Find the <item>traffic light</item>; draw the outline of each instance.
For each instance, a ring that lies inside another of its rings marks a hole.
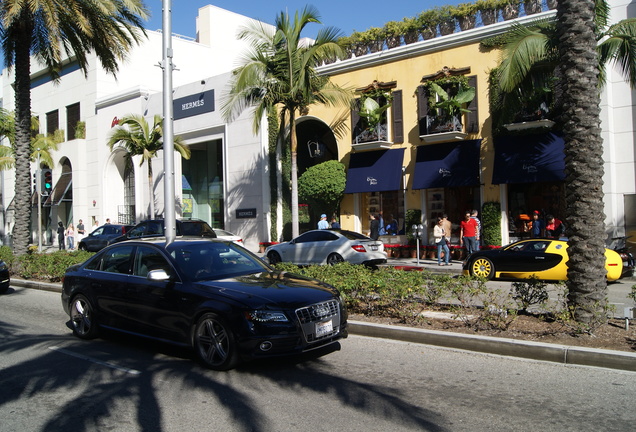
[[[41,191],[43,195],[49,195],[52,190],[53,183],[52,182],[52,170],[48,169],[43,169],[42,172],[42,181],[41,186],[42,190]]]

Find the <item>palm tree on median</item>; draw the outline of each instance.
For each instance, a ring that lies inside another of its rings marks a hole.
[[[112,131],[107,143],[112,152],[118,144],[127,150],[126,158],[132,158],[135,156],[141,156],[140,163],[140,168],[146,161],[148,169],[148,183],[149,189],[150,211],[149,218],[153,219],[155,215],[152,160],[157,155],[158,151],[163,149],[163,119],[158,115],[154,116],[152,129],[143,116],[139,115],[129,115],[119,120],[118,124]],[[174,136],[174,148],[183,158],[189,159],[191,154],[190,149],[183,145],[183,139],[179,136]]]
[[[288,129],[291,154],[291,194],[292,234],[294,238],[299,235],[296,117],[311,104],[316,103],[330,105],[350,103],[351,95],[349,91],[331,83],[328,77],[319,75],[315,70],[324,60],[342,55],[342,50],[337,42],[341,31],[332,27],[326,27],[320,30],[313,42],[301,38],[301,33],[309,23],[320,23],[318,10],[311,6],[306,6],[299,15],[297,11],[292,20],[287,12],[281,12],[276,18],[273,29],[258,22],[244,28],[238,36],[251,44],[251,49],[245,54],[243,64],[233,71],[231,89],[222,109],[226,119],[231,120],[239,115],[249,107],[255,107],[253,122],[253,131],[258,134],[264,115],[280,110],[280,138],[284,137],[286,128]]]
[[[49,74],[55,79],[59,79],[64,55],[75,60],[86,75],[89,67],[89,54],[94,52],[106,72],[114,74],[118,71],[119,63],[134,44],[139,43],[145,32],[141,26],[149,14],[142,0],[66,0],[62,2],[55,0],[3,0],[0,4],[0,37],[6,65],[15,70],[15,104],[16,108],[15,127],[15,208],[20,217],[16,219],[13,234],[14,251],[17,255],[26,253],[30,238],[31,210],[30,196],[31,182],[30,166],[31,124],[31,55],[48,67]]]

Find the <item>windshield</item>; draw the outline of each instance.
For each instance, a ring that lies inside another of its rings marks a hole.
[[[208,280],[215,280],[263,272],[269,270],[263,261],[242,247],[232,244],[210,241],[211,242],[175,243],[169,252],[175,260],[182,274],[193,281]]]

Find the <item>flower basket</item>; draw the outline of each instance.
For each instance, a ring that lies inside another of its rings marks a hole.
[[[401,40],[400,36],[395,35],[397,36],[390,36],[386,38],[386,44],[389,49],[397,47],[401,45]]]
[[[410,258],[417,258],[418,256],[418,252],[417,248],[413,247],[409,249],[410,253]]]
[[[430,245],[432,246],[427,246],[427,258],[430,259],[435,259],[436,257],[437,246],[435,245],[436,246]]]
[[[525,0],[523,3],[523,9],[526,13],[526,15],[533,15],[540,12],[543,8],[543,4],[542,0]]]
[[[450,19],[450,20],[440,22],[439,24],[440,34],[443,36],[448,35],[454,33],[456,26],[455,20],[454,19]]]
[[[506,4],[501,10],[503,19],[508,20],[513,19],[518,17],[519,13],[520,4]]]
[[[472,29],[475,27],[476,23],[476,16],[474,15],[468,15],[470,16],[466,16],[457,18],[458,23],[461,30],[463,31],[467,30]]]
[[[420,31],[421,36],[424,40],[428,40],[433,38],[436,37],[436,29],[433,27],[429,27],[421,30]]]
[[[411,247],[409,246],[402,246],[401,249],[401,257],[404,258],[409,258],[411,255]]]
[[[524,10],[526,15],[530,15],[538,13],[542,11],[542,0],[525,0],[524,3]]]
[[[480,15],[481,19],[483,25],[490,25],[496,23],[498,19],[498,11],[495,9],[485,9],[480,11]]]
[[[419,37],[417,32],[415,31],[410,31],[403,35],[403,39],[405,44],[411,44],[417,42]]]

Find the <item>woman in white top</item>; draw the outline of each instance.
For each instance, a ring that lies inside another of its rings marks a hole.
[[[437,247],[437,255],[438,265],[451,265],[449,261],[450,255],[450,250],[447,243],[446,232],[444,225],[444,219],[438,216],[438,221],[434,228],[433,233],[434,240]],[[444,251],[444,264],[441,263],[441,255]]]

